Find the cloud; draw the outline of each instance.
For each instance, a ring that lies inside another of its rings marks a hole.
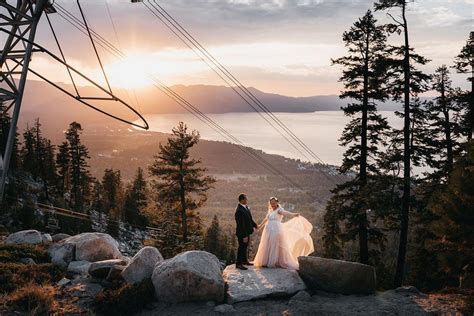
[[[312,95],[312,86],[324,87],[331,90],[326,93],[337,93],[339,89],[337,81],[341,70],[330,65],[330,59],[347,54],[340,35],[369,9],[373,8],[373,1],[360,0],[160,0],[160,4],[184,26],[224,64],[237,73],[239,77],[257,87],[279,93],[286,83],[295,93],[285,89],[285,93]],[[200,83],[222,83],[215,79],[215,75],[182,43],[153,16],[142,3],[133,4],[122,0],[108,0],[112,16],[111,22],[104,1],[84,1],[83,6],[90,25],[102,35],[125,52],[147,63],[151,69],[173,83]],[[472,0],[418,0],[410,4],[408,15],[412,45],[427,57],[434,60],[425,69],[430,73],[441,63],[449,63],[465,42],[472,27]],[[97,64],[88,38],[63,21],[59,15],[51,15],[68,58],[90,73],[97,69]],[[55,44],[44,20],[40,26],[38,39],[48,47],[54,49]],[[78,10],[74,0],[64,0],[60,3],[78,17]],[[99,49],[106,65],[117,61]],[[389,19],[384,12],[377,12],[376,16],[381,24]],[[48,68],[47,63],[38,64],[45,72]],[[400,38],[394,35],[391,39],[400,43]],[[117,26],[115,31],[112,26],[112,22]]]

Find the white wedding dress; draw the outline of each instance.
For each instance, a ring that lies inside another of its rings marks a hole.
[[[312,239],[310,235],[313,227],[310,222],[301,216],[297,216],[282,224],[282,220],[285,215],[291,215],[292,213],[286,211],[280,207],[268,213],[266,217],[267,221],[263,231],[258,250],[254,262],[255,267],[281,268],[298,270],[299,266],[297,258],[300,256],[306,256],[314,251],[314,247]]]

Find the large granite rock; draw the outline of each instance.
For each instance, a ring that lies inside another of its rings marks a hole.
[[[220,267],[219,259],[212,254],[202,251],[189,251],[180,254],[171,259],[158,263],[154,269],[152,276],[152,280],[158,300],[171,303],[197,301],[211,301],[222,302],[224,299],[225,286]]]
[[[49,244],[53,242],[52,237],[50,234],[46,233],[44,234],[42,234],[42,243],[45,244]]]
[[[223,277],[228,286],[227,295],[227,303],[232,304],[238,302],[259,299],[267,297],[290,296],[302,290],[306,290],[306,286],[296,271],[292,270],[284,269],[259,268],[251,267],[247,270],[238,270],[234,264],[226,267],[223,273]]]
[[[70,243],[56,243],[54,244],[53,244],[49,247],[48,252],[51,258],[51,262],[56,265],[63,267],[68,267],[69,263],[73,261],[74,261],[75,245],[76,244]]]
[[[160,252],[154,247],[150,247],[148,246],[141,249],[132,259],[122,272],[122,276],[125,281],[132,284],[137,283],[147,278],[151,278],[155,265],[159,262],[164,260]]]
[[[70,262],[67,268],[67,271],[78,274],[83,275],[87,275],[90,267],[91,266],[91,262],[87,261],[73,261],[71,262]]]
[[[43,242],[43,237],[42,235],[39,231],[35,230],[22,230],[24,231],[19,231],[11,234],[6,238],[5,243],[8,244],[42,244]]]
[[[375,269],[371,266],[358,263],[338,260],[328,259],[317,257],[299,257],[298,259],[300,268],[298,272],[308,287],[313,290],[320,290],[328,292],[344,294],[370,294],[375,292],[376,288],[376,278]]]
[[[116,266],[125,266],[126,262],[124,260],[120,259],[109,259],[111,260],[106,260],[94,262],[90,265],[88,272],[92,277],[99,278],[106,278],[109,274],[110,271]],[[120,271],[123,269],[119,269]]]
[[[52,237],[52,241],[54,242],[58,242],[64,239],[71,237],[71,235],[63,233],[57,233],[59,234],[54,234]]]
[[[119,280],[123,280],[123,278],[121,274],[125,268],[125,265],[114,265],[110,270],[106,278],[106,280],[111,282],[114,281]]]
[[[98,233],[83,233],[65,239],[60,243],[71,243],[75,244],[75,260],[83,260],[92,262],[111,259],[120,259],[122,256],[118,248],[118,242],[108,234]]]
[[[468,264],[462,268],[463,271],[459,279],[459,287],[462,289],[474,289],[474,264]]]
[[[63,239],[58,242],[51,245],[48,251],[52,259],[52,263],[56,264],[60,266],[67,267],[71,261],[86,261],[93,262],[112,259],[120,259],[122,256],[118,248],[118,243],[110,235],[101,233],[83,233],[78,235],[73,236]]]

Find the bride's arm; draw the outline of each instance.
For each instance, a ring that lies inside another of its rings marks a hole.
[[[268,221],[268,216],[266,216],[262,222],[263,223],[259,224],[257,229],[259,230],[265,226],[265,225]]]
[[[281,207],[278,211],[278,213],[285,216],[294,217],[300,216],[300,214],[298,213],[294,213],[287,211],[282,208]]]

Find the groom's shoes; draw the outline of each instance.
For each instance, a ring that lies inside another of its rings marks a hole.
[[[243,264],[248,266],[252,266],[255,264],[248,262],[243,263]]]
[[[244,270],[248,270],[248,268],[247,268],[241,264],[237,264],[236,267],[237,269]]]

